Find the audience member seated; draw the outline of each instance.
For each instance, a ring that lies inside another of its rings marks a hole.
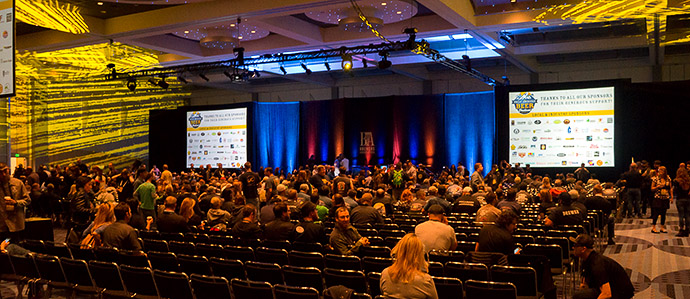
[[[368,223],[373,225],[374,224],[383,224],[384,220],[382,216],[372,205],[372,195],[369,193],[364,193],[360,201],[360,205],[352,210],[351,222],[357,224],[364,224]]]
[[[577,207],[572,206],[572,197],[566,192],[564,192],[559,194],[558,198],[560,203],[560,206],[553,210],[545,220],[544,223],[547,226],[555,226],[555,227],[563,225],[583,225],[584,216],[581,210],[576,208]]]
[[[481,205],[479,201],[471,195],[473,189],[469,187],[465,187],[462,194],[453,204],[453,212],[458,213],[463,213],[472,214],[477,212]]]
[[[347,205],[348,203],[349,208],[352,209],[358,206],[358,204],[355,199],[357,194],[357,190],[353,189],[351,189],[347,192],[347,196],[343,198],[343,199]]]
[[[347,255],[353,255],[358,253],[361,246],[368,246],[369,242],[368,238],[362,237],[354,227],[350,223],[350,215],[346,207],[341,207],[336,210],[335,226],[330,236],[329,244],[333,249],[336,254]]]
[[[510,210],[503,210],[494,224],[489,224],[482,227],[479,236],[479,240],[474,251],[481,252],[494,252],[501,253],[505,255],[513,254],[516,248],[516,244],[513,238],[512,234],[516,228],[519,220],[517,215]]]
[[[491,191],[486,195],[485,199],[487,204],[481,207],[477,212],[475,221],[485,223],[492,222],[496,222],[501,212],[501,210],[496,207],[498,201],[497,197],[495,193]]]
[[[138,239],[137,233],[131,226],[127,224],[131,216],[131,211],[128,204],[120,202],[114,209],[114,213],[116,221],[108,226],[102,233],[102,242],[103,246],[135,251],[140,251],[142,247]]]
[[[426,198],[426,203],[423,208],[423,211],[428,211],[429,208],[433,205],[437,204],[444,208],[445,211],[448,212],[450,211],[450,202],[449,202],[444,198],[439,196],[438,189],[438,188],[434,186],[430,186],[428,189],[428,195]]]
[[[542,220],[552,212],[557,206],[553,201],[552,196],[548,189],[541,189],[539,195],[540,200],[540,204],[538,209],[539,213],[539,220]]]
[[[299,187],[299,191],[297,195],[299,201],[301,202],[305,202],[310,201],[310,188],[308,184],[301,184]]]
[[[187,219],[184,217],[175,213],[175,209],[177,204],[177,199],[173,196],[168,196],[165,200],[165,206],[164,210],[160,213],[156,221],[158,231],[163,232],[167,232],[176,233],[178,232],[185,233],[190,231],[190,229],[187,225]]]
[[[260,209],[260,223],[265,224],[266,224],[272,221],[276,218],[276,216],[273,211],[273,210],[275,206],[278,202],[281,202],[281,200],[278,196],[274,196],[269,200],[267,204]]]
[[[90,224],[82,233],[81,237],[83,238],[90,234],[98,234],[100,238],[100,236],[107,227],[115,221],[115,217],[113,209],[114,205],[110,203],[103,203],[98,206],[95,218]]]
[[[251,204],[248,204],[243,207],[242,212],[242,220],[236,223],[232,229],[232,234],[236,237],[247,239],[257,239],[261,238],[262,233],[261,229],[257,223],[256,218],[256,211],[255,206]]]
[[[147,230],[152,228],[146,224],[147,222],[139,208],[140,202],[133,198],[129,198],[125,201],[130,207],[131,212],[132,216],[129,221],[128,224],[134,228],[140,230]]]
[[[264,230],[264,238],[268,240],[288,240],[290,241],[294,239],[295,225],[290,222],[290,211],[288,208],[287,204],[280,202],[275,205],[273,209],[273,213],[277,216],[274,220],[266,224]]]
[[[221,209],[222,204],[223,202],[221,198],[216,196],[211,199],[211,206],[212,208],[208,210],[207,215],[207,223],[208,227],[214,227],[220,230],[226,230],[227,226],[232,220],[232,215],[227,211]]]
[[[428,264],[425,259],[425,250],[424,245],[420,239],[411,233],[404,236],[396,245],[392,250],[392,254],[396,257],[392,266],[385,268],[381,274],[380,287],[382,295],[386,298],[426,299],[431,298],[436,299],[438,297],[434,281],[431,276],[427,273]]]
[[[372,202],[373,206],[379,203],[383,204],[385,208],[385,214],[388,215],[392,215],[393,211],[392,198],[388,196],[388,194],[382,188],[378,188],[376,192],[375,196]]]
[[[426,252],[434,250],[442,251],[453,250],[458,246],[454,229],[448,224],[448,220],[444,215],[445,210],[441,205],[436,204],[429,207],[428,214],[429,220],[420,224],[415,227],[415,234],[423,244]]]
[[[516,202],[522,205],[532,202],[532,196],[527,191],[528,184],[527,184],[523,182],[523,183],[518,184],[518,191],[516,194]],[[517,183],[517,179],[519,178],[516,178],[516,185]]]
[[[481,184],[477,186],[477,192],[473,193],[472,196],[473,197],[483,205],[487,204],[487,202],[485,198],[487,194],[486,186],[483,184]]]
[[[505,209],[511,210],[514,214],[519,216],[521,211],[522,207],[520,204],[516,202],[516,195],[517,191],[516,190],[511,188],[507,191],[505,200],[500,201],[496,207],[502,210],[507,210]]]
[[[202,217],[198,214],[196,212],[195,208],[196,204],[196,200],[188,197],[183,200],[180,209],[180,215],[186,219],[187,225],[188,227],[197,226],[201,225],[202,221]]]
[[[295,236],[294,240],[296,241],[308,243],[316,243],[327,244],[328,241],[325,229],[322,225],[314,223],[318,218],[317,209],[315,204],[308,201],[303,204],[300,209],[301,219],[298,225],[295,226]]]

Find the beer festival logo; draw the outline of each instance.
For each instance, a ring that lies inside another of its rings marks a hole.
[[[189,119],[190,125],[195,129],[199,127],[203,119],[199,112],[193,112]]]
[[[375,146],[372,132],[360,132],[360,152],[366,154],[375,152]]]
[[[527,114],[531,112],[537,102],[537,101],[532,94],[533,93],[522,93],[518,95],[517,95],[515,99],[512,102],[512,103],[517,111],[522,114]]]

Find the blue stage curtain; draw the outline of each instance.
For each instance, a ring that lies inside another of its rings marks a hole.
[[[300,106],[299,102],[289,102],[285,103],[256,103],[254,111],[254,120],[253,124],[254,128],[255,159],[257,165],[267,167],[279,167],[289,172],[298,167],[298,159],[300,120]]]
[[[484,175],[489,171],[494,159],[495,131],[495,109],[494,92],[480,92],[476,93],[456,94],[446,94],[444,114],[445,124],[446,157],[448,165],[462,163],[472,174],[475,162],[481,162],[484,167]]]

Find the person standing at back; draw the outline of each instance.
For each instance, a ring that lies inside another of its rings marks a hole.
[[[239,177],[243,194],[244,195],[246,204],[250,204],[254,206],[256,210],[256,215],[260,214],[259,213],[259,203],[258,199],[259,199],[258,189],[261,179],[258,174],[252,171],[250,162],[246,162],[244,165],[245,172]]]

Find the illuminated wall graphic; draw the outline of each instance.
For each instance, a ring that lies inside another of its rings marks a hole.
[[[23,22],[37,26],[75,34],[89,33],[89,29],[82,16],[78,7],[69,3],[61,3],[55,0],[14,0],[16,3],[16,11],[17,19]]]
[[[38,164],[65,164],[75,161],[78,156],[87,163],[98,165],[106,165],[111,162],[119,166],[129,165],[134,159],[148,160],[148,125],[149,109],[173,109],[184,105],[184,99],[190,95],[177,80],[168,80],[169,88],[165,89],[151,85],[144,79],[139,80],[137,90],[130,92],[123,81],[95,81],[93,74],[105,74],[109,71],[105,65],[112,63],[116,65],[116,70],[121,72],[155,66],[158,62],[155,53],[141,48],[117,44],[102,44],[46,53],[22,53],[17,55],[17,96],[10,99],[10,131],[12,155],[17,153]]]

